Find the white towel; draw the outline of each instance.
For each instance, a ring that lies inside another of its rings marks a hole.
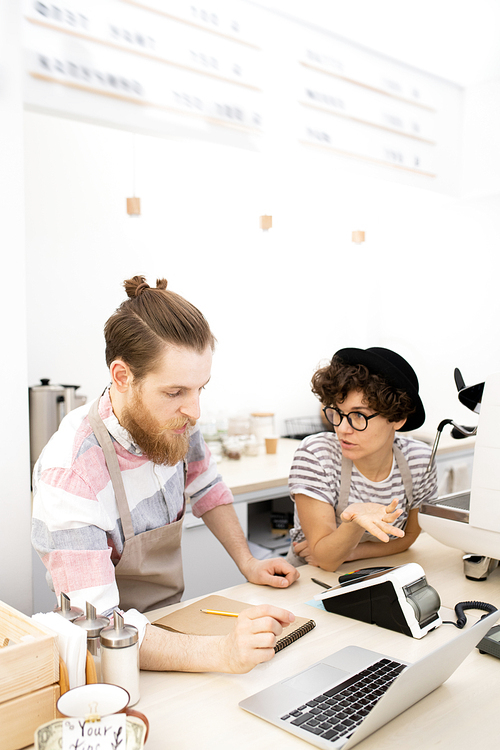
[[[75,625],[56,612],[49,612],[47,613],[38,613],[32,616],[32,619],[40,623],[54,632],[58,637],[58,647],[60,656],[65,663],[68,670],[68,674],[70,689],[86,684],[87,631]]]

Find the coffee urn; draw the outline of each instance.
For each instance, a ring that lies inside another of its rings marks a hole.
[[[52,435],[56,432],[63,417],[75,408],[86,403],[86,396],[77,395],[76,391],[80,387],[76,385],[51,385],[49,379],[41,379],[40,384],[29,387],[30,446],[31,473],[42,450]]]

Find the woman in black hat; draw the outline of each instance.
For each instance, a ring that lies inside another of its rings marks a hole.
[[[290,473],[289,486],[295,505],[295,520],[291,535],[293,544],[287,559],[297,566],[308,563],[332,571],[345,561],[382,556],[405,551],[419,535],[418,508],[422,501],[437,495],[437,478],[435,465],[427,471],[431,449],[426,444],[400,434],[421,427],[426,417],[420,396],[417,376],[406,360],[389,349],[374,347],[368,349],[347,348],[337,351],[328,366],[318,370],[312,378],[312,389],[323,405],[323,412],[335,431],[308,436],[296,452]]]

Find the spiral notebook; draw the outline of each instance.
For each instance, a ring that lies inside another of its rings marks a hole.
[[[234,627],[234,618],[229,616],[206,614],[200,610],[207,609],[228,612],[239,613],[252,605],[217,595],[210,595],[164,616],[152,623],[157,626],[173,632],[177,632],[192,635],[227,635]],[[313,620],[296,616],[295,621],[284,629],[274,648],[275,652],[280,651],[313,629],[317,623]]]

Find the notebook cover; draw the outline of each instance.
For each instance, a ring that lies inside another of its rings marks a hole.
[[[206,597],[155,620],[152,624],[170,631],[193,635],[226,635],[234,628],[235,618],[222,615],[206,614],[200,610],[205,609],[239,613],[252,605],[217,595],[211,595]],[[295,621],[285,628],[279,638],[274,650],[280,650],[315,627],[315,622],[309,619],[296,616]]]

